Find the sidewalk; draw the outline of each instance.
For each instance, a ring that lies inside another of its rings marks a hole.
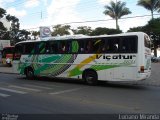
[[[156,86],[160,86],[160,63],[152,63],[152,72],[150,78],[147,79],[142,81],[128,82],[121,82],[124,83],[130,84],[141,85],[147,85]],[[5,66],[0,64],[0,73],[6,73],[13,74],[13,72],[12,67]]]
[[[0,73],[13,73],[12,67],[10,67],[0,64]]]

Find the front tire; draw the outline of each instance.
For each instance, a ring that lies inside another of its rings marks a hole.
[[[25,74],[26,74],[26,78],[29,79],[34,79],[34,72],[32,68],[27,68]]]
[[[84,79],[87,83],[89,85],[97,85],[98,81],[98,77],[96,72],[94,71],[88,70],[90,71],[86,71],[84,74]]]

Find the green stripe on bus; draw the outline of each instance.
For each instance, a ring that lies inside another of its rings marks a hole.
[[[59,59],[60,56],[53,56],[51,57],[47,57],[49,58],[42,59],[42,62],[49,63],[58,59]],[[46,64],[40,67],[36,70],[35,69],[35,73],[36,75],[43,71],[47,69],[48,65],[49,64]]]
[[[108,69],[115,68],[116,67],[120,67],[116,65],[94,65],[89,68],[92,69],[93,69],[97,71]],[[75,68],[69,72],[69,77],[80,75],[81,75],[83,71],[79,70],[81,69]]]

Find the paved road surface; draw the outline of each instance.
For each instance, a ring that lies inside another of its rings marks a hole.
[[[151,77],[146,80],[142,81],[134,82],[124,82],[132,85],[135,84],[141,85],[152,86],[160,86],[160,63],[152,63],[152,72]],[[0,65],[0,73],[13,73],[12,67],[8,67],[6,66]]]
[[[20,76],[13,74],[6,74],[0,73],[0,113],[13,113],[42,114],[84,114],[101,114],[106,113],[104,114],[115,113],[159,113],[160,109],[160,103],[159,105],[160,97],[160,87],[149,86],[137,85],[125,85],[120,84],[110,83],[104,85],[94,86],[88,86],[81,82],[72,80],[62,80],[42,78],[38,80],[27,80]]]

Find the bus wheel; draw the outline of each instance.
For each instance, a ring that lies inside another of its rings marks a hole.
[[[97,73],[95,71],[89,70],[85,72],[84,75],[84,79],[87,83],[89,85],[97,85],[98,81]]]
[[[27,68],[25,74],[27,79],[33,79],[34,77],[34,72],[32,68]]]

